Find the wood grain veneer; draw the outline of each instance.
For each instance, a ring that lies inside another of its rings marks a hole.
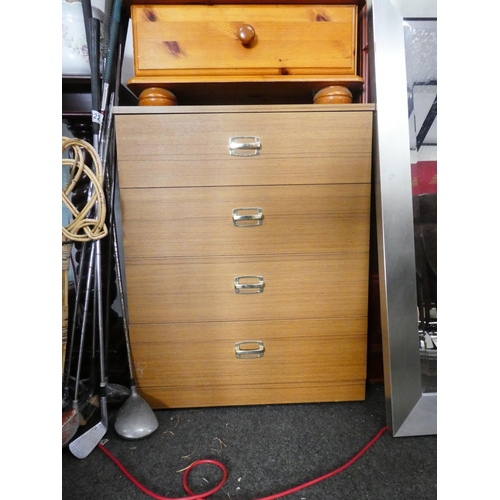
[[[355,400],[363,399],[366,374],[366,338],[368,299],[372,105],[324,106],[321,111],[313,111],[314,106],[212,107],[158,108],[154,110],[116,109],[117,147],[131,341],[138,390],[154,408]],[[229,136],[254,135],[261,138],[262,149],[257,156],[237,157],[228,154]],[[264,216],[261,226],[240,228],[232,224],[232,209],[245,206],[261,207]],[[264,292],[255,294],[235,294],[235,276],[256,275],[264,277]],[[264,356],[254,359],[238,359],[235,354],[235,342],[258,340],[265,344]]]

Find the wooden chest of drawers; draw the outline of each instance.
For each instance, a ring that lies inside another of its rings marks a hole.
[[[271,5],[254,4],[190,5],[169,0],[162,5],[132,5],[131,13],[134,47],[134,76],[127,85],[138,94],[152,87],[167,89],[183,104],[215,104],[222,99],[228,104],[228,97],[232,95],[232,103],[279,102],[313,102],[314,95],[322,88],[332,86],[343,86],[348,93],[361,87],[364,81],[358,74],[358,6],[354,3],[350,5],[315,4],[291,2]]]
[[[115,116],[131,343],[138,389],[153,408],[363,400],[365,391],[372,122],[373,105],[276,106],[148,107],[115,108]]]

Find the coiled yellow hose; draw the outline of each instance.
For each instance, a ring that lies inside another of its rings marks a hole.
[[[62,192],[62,200],[69,210],[74,219],[66,226],[62,226],[63,241],[77,241],[81,242],[104,238],[109,233],[105,224],[106,212],[106,202],[103,187],[103,172],[102,163],[96,151],[92,145],[82,139],[62,137],[62,150],[63,154],[69,147],[74,152],[73,158],[62,158],[62,165],[70,167],[70,177]],[[71,201],[71,194],[83,175],[87,175],[92,187],[91,195],[82,210],[78,210]],[[85,163],[84,150],[88,151],[92,159],[95,171]]]

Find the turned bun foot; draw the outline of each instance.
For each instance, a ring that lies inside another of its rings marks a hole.
[[[315,94],[314,99],[314,104],[348,104],[352,103],[353,98],[352,94],[347,87],[341,86],[330,86],[322,89]]]
[[[139,106],[172,106],[177,105],[177,99],[174,94],[167,90],[162,88],[154,87],[143,90],[139,96],[138,101]]]

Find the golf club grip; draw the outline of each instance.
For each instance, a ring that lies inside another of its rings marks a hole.
[[[103,55],[106,60],[108,56],[109,43],[110,27],[113,8],[114,0],[106,0],[105,7],[105,17],[104,21],[103,40]]]
[[[115,0],[113,7],[112,17],[110,27],[108,48],[108,52],[107,57],[106,66],[104,70],[104,82],[109,84],[111,82],[115,60],[115,54],[117,46],[118,38],[118,34],[121,15],[122,0]]]
[[[92,13],[91,0],[81,0],[82,9],[83,13],[85,29],[87,44],[88,50],[90,54],[90,38],[91,36],[89,22],[92,17]]]
[[[102,116],[99,111],[100,101],[100,21],[96,18],[92,18],[89,20],[89,24],[91,35],[91,42],[89,54],[90,55],[91,77],[91,88],[92,110],[92,126],[93,134],[98,134],[100,129]]]

